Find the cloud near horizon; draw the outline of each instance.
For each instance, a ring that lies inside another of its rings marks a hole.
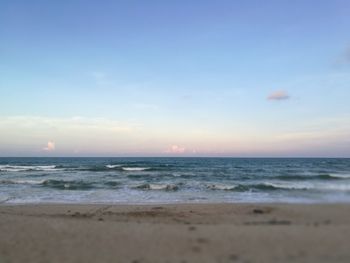
[[[133,122],[123,122],[112,119],[87,117],[58,117],[36,116],[8,116],[6,117],[0,116],[0,155],[8,155],[9,152],[18,153],[15,155],[39,155],[45,153],[53,153],[56,155],[69,155],[75,153],[77,150],[82,153],[91,152],[111,152],[117,149],[121,152],[136,151],[136,146],[133,146],[133,142],[138,138],[138,132],[140,125]],[[53,138],[61,143],[58,150],[53,139],[48,140],[48,138]],[[140,140],[142,141],[142,135]]]
[[[51,141],[48,141],[47,146],[42,149],[45,151],[54,151],[55,149],[55,142]]]
[[[279,101],[286,100],[290,99],[290,97],[287,92],[288,91],[281,90],[277,90],[279,91],[276,91],[270,94],[267,98],[267,100],[275,101]]]
[[[165,152],[165,153],[180,154],[181,154],[186,152],[186,148],[184,147],[182,147],[177,145],[173,145],[169,147]]]
[[[340,117],[299,120],[298,125],[283,122],[277,127],[269,128],[273,122],[269,122],[269,127],[260,125],[252,128],[236,122],[234,126],[221,130],[221,127],[208,128],[204,127],[200,129],[191,125],[182,127],[179,122],[173,125],[156,126],[140,123],[124,123],[111,119],[107,119],[76,117],[61,118],[32,116],[16,116],[0,117],[0,156],[137,156],[258,156],[299,156],[322,156],[326,155],[333,156],[349,156],[350,116],[347,114]],[[55,147],[55,142],[59,142],[59,148]],[[182,129],[175,130],[178,126]]]

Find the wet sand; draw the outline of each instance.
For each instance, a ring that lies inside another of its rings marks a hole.
[[[32,263],[49,262],[126,262],[132,263],[175,262],[181,263],[190,262],[343,262],[350,262],[350,204],[321,204],[307,205],[285,204],[195,204],[171,205],[60,205],[0,205],[0,263],[21,262]]]

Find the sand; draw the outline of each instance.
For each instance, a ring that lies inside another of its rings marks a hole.
[[[135,263],[150,262],[263,262],[350,262],[350,204],[319,204],[307,205],[285,204],[200,204],[166,205],[39,205],[0,205],[0,263],[21,262],[32,263],[49,262],[131,262]]]

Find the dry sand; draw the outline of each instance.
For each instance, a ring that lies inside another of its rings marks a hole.
[[[282,204],[187,204],[181,205],[34,205],[0,206],[0,263],[17,262],[36,263],[58,262],[62,263],[77,262],[176,262],[180,263],[191,262],[336,262],[350,262],[350,205],[344,204],[300,205]]]

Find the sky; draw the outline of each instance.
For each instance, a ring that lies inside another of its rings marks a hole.
[[[266,0],[228,1],[188,0],[169,1],[163,0],[134,0],[114,1],[70,0],[54,1],[0,0],[0,156],[187,156],[250,157],[350,157],[350,2],[346,0]]]

